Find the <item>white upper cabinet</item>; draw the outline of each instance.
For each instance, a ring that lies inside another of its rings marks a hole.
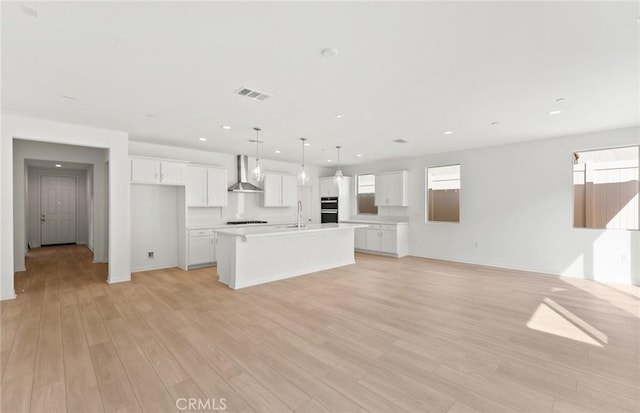
[[[187,207],[202,207],[206,206],[207,200],[207,168],[195,166],[188,166],[187,171],[186,196]]]
[[[392,172],[376,174],[375,179],[375,206],[397,206],[404,207],[408,206],[408,185],[407,181],[408,171],[398,171],[396,172]]]
[[[175,185],[184,185],[186,181],[186,169],[187,165],[183,163],[174,162],[160,161],[160,183],[164,184]]]
[[[159,183],[159,172],[160,164],[159,160],[138,158],[131,158],[131,182],[138,183]]]
[[[264,207],[280,207],[295,206],[297,198],[297,177],[292,175],[286,175],[274,173],[266,173],[264,181]]]
[[[297,177],[292,175],[282,175],[282,206],[295,206],[297,203]]]
[[[207,168],[207,206],[227,206],[228,188],[227,170],[219,168]]]
[[[319,183],[320,197],[339,197],[339,187],[336,185],[333,177],[323,177],[319,179]]]
[[[221,207],[227,205],[227,170],[220,168],[213,168],[201,166],[188,166],[186,174],[187,177],[186,188],[187,207]]]
[[[131,158],[131,183],[159,184],[172,185],[184,185],[186,178],[186,164],[184,163],[145,158]]]

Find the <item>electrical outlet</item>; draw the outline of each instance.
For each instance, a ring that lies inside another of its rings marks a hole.
[[[154,258],[154,253],[155,252],[152,251],[148,252],[148,258]]]

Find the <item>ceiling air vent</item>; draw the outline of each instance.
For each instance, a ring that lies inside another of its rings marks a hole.
[[[393,141],[391,141],[399,144],[403,144],[408,143],[408,141],[404,139],[400,138],[394,140]]]
[[[245,96],[254,100],[258,100],[262,101],[267,99],[271,97],[271,95],[258,91],[247,88],[241,88],[235,93],[242,96]]]

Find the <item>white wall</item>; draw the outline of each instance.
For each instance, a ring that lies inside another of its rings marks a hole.
[[[76,243],[85,245],[88,244],[89,226],[88,198],[87,189],[87,171],[85,170],[58,168],[44,168],[28,167],[27,176],[27,214],[26,218],[27,226],[27,240],[32,248],[40,247],[41,235],[40,207],[41,193],[41,176],[71,176],[76,178],[76,219],[77,223],[76,230],[77,234]]]
[[[223,208],[189,208],[189,213],[187,226],[217,224],[230,220],[247,219],[262,219],[271,222],[292,222],[296,220],[296,208],[262,208],[263,195],[259,193],[228,193],[228,206]],[[144,143],[131,141],[129,145],[129,155],[147,156],[187,161],[194,163],[223,167],[227,169],[229,184],[235,183],[237,179],[236,155]],[[320,221],[318,177],[331,175],[331,171],[327,168],[309,166],[305,167],[309,173],[313,199],[318,201],[312,204],[311,216],[315,223]],[[266,171],[290,173],[296,175],[299,171],[300,164],[262,159],[261,160]],[[255,158],[249,157],[249,168],[255,164]]]
[[[640,231],[606,230],[573,228],[572,155],[573,151],[640,144],[640,128],[635,127],[545,139],[510,145],[446,153],[413,158],[391,160],[343,168],[347,175],[405,169],[409,170],[409,189],[410,251],[411,255],[578,277],[627,284],[640,284]],[[461,163],[461,223],[425,222],[425,167],[455,164]]]
[[[23,264],[25,239],[24,214],[24,162],[18,162],[14,166],[14,139],[103,148],[109,151],[107,155],[111,165],[109,187],[110,196],[108,209],[110,218],[109,239],[109,282],[130,281],[130,236],[129,189],[128,133],[106,130],[12,115],[2,114],[1,187],[2,198],[1,219],[2,233],[0,271],[0,299],[14,298],[14,270]],[[94,165],[94,182],[98,179],[99,170]],[[78,159],[67,159],[73,162],[86,162]],[[37,156],[27,156],[32,159],[42,159]],[[64,157],[65,153],[61,151],[57,154]],[[95,243],[97,248],[99,242],[96,238]],[[94,191],[96,199],[98,194]]]
[[[133,184],[131,188],[131,224],[132,270],[137,271],[178,266],[178,187],[174,186],[152,185],[145,185]],[[154,251],[154,258],[148,258],[148,251]]]

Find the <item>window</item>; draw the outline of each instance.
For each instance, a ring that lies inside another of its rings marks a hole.
[[[574,228],[597,228],[638,230],[640,221],[639,204],[639,170],[640,150],[639,146],[575,152],[573,156]]]
[[[459,222],[460,184],[460,165],[443,166],[427,168],[427,208],[426,215],[428,221]]]
[[[357,214],[377,214],[378,210],[377,206],[375,204],[375,175],[371,174],[357,175]]]

